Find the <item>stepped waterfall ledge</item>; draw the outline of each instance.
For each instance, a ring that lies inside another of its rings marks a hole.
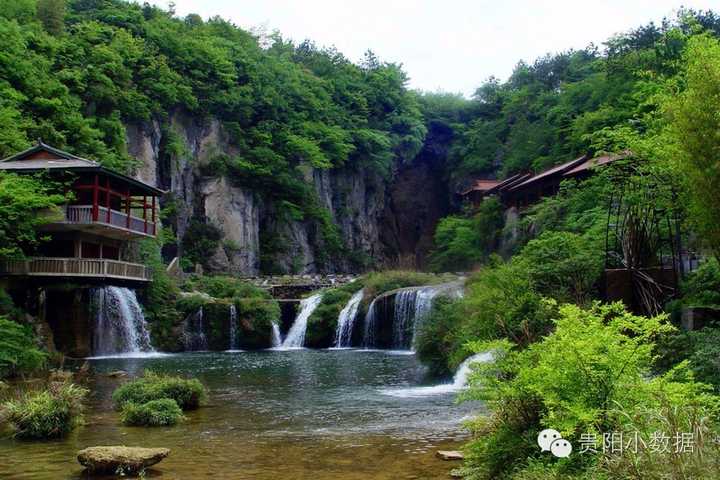
[[[183,326],[183,338],[185,349],[188,351],[201,351],[208,350],[208,342],[205,328],[204,307],[200,307],[197,311],[189,315],[186,319]]]
[[[352,335],[360,304],[364,296],[364,288],[355,293],[341,311],[338,317],[336,334],[334,346],[337,348],[346,348],[351,347]]]
[[[93,330],[92,352],[94,356],[104,356],[124,354],[140,354],[154,351],[151,345],[149,333],[142,309],[133,290],[112,286],[92,289],[92,301],[95,312]]]
[[[300,311],[282,343],[280,348],[287,349],[298,349],[304,347],[304,343],[308,320],[319,304],[322,299],[322,294],[316,294],[304,299],[300,303]]]
[[[230,344],[229,346],[229,350],[238,350],[239,348],[238,326],[237,309],[235,305],[231,304],[229,308],[229,323],[230,321],[229,330],[229,340]]]

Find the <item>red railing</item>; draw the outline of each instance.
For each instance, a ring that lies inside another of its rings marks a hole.
[[[154,236],[156,235],[156,225],[153,221],[144,219],[131,215],[104,207],[98,206],[95,212],[92,205],[66,206],[65,223],[89,224],[96,223],[108,225],[138,233]]]

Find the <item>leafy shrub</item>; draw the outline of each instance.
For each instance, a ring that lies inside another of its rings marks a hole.
[[[190,223],[182,239],[182,252],[184,259],[190,261],[193,265],[198,263],[207,268],[209,259],[219,246],[222,238],[222,232],[215,225],[194,219]]]
[[[499,238],[503,225],[503,206],[497,198],[492,197],[485,200],[480,204],[477,211],[471,216],[449,216],[441,219],[436,228],[434,239],[434,249],[431,255],[431,267],[437,271],[452,271],[465,270],[486,259],[491,252],[497,248]]]
[[[126,403],[144,404],[154,400],[173,399],[182,410],[196,410],[207,397],[206,389],[198,379],[186,379],[181,377],[158,374],[146,370],[144,377],[129,382],[116,389],[112,396],[117,409],[122,409]]]
[[[329,289],[323,292],[321,302],[309,318],[305,339],[305,346],[312,348],[326,348],[333,345],[335,335],[337,327],[337,321],[340,312],[344,307],[353,294],[341,289]]]
[[[714,386],[715,390],[720,392],[720,329],[709,327],[696,331],[681,331],[660,340],[657,346],[657,353],[656,368],[661,372],[668,371],[681,362],[686,361],[696,380]]]
[[[128,402],[123,405],[121,413],[122,422],[126,425],[133,426],[171,426],[176,424],[184,418],[181,409],[173,399],[168,398],[156,399],[143,404],[137,404],[133,402]]]
[[[75,384],[54,382],[46,390],[24,393],[19,399],[6,401],[3,405],[3,414],[16,433],[17,437],[27,439],[41,439],[62,437],[66,435],[82,423],[83,400],[87,394],[87,390]]]
[[[431,372],[436,375],[443,375],[451,373],[450,358],[459,356],[458,350],[464,350],[462,346],[467,339],[458,335],[465,319],[462,308],[460,304],[461,300],[453,300],[446,297],[440,297],[434,301],[430,314],[424,319],[416,337],[416,351],[423,364],[427,365]]]
[[[237,278],[226,276],[193,276],[186,282],[185,289],[203,292],[215,298],[232,298],[236,297],[243,298],[271,298],[267,291],[250,283]]]
[[[519,255],[513,258],[513,262],[521,263],[523,268],[527,271],[537,291],[542,294],[563,301],[572,301],[578,303],[583,303],[588,300],[602,271],[604,251],[596,244],[577,234],[566,232],[546,232],[536,239],[530,241],[522,250]]]
[[[0,378],[15,375],[19,373],[36,370],[44,366],[47,356],[46,354],[38,349],[35,342],[35,338],[29,325],[21,325],[15,322],[8,320],[4,317],[0,316]]]
[[[279,323],[281,313],[279,304],[275,299],[253,298],[236,298],[233,300],[236,307],[240,330],[241,330],[240,337],[241,348],[255,349],[268,347],[273,324]]]
[[[364,280],[366,298],[372,298],[383,293],[400,288],[433,284],[439,282],[440,278],[434,275],[421,272],[405,270],[390,270],[386,271],[369,273]]]
[[[709,306],[720,307],[720,265],[716,258],[709,258],[696,270],[689,274],[685,280],[681,285],[682,299],[682,303],[689,306]]]
[[[587,310],[571,305],[561,307],[555,331],[542,340],[521,351],[505,340],[491,344],[475,343],[472,350],[481,351],[491,348],[498,352],[493,363],[478,365],[465,398],[485,400],[492,410],[492,417],[477,419],[472,426],[476,436],[469,446],[465,468],[466,478],[485,479],[502,477],[529,478],[532,471],[545,468],[537,465],[544,460],[535,444],[537,433],[544,428],[555,428],[575,445],[579,445],[579,436],[584,433],[597,434],[622,431],[648,433],[674,426],[682,432],[699,425],[691,423],[705,418],[704,433],[715,432],[709,421],[718,411],[717,398],[708,394],[707,386],[694,382],[685,364],[648,381],[656,340],[674,330],[664,317],[644,318],[627,313],[620,304],[604,305],[596,305]],[[567,475],[588,475],[592,478],[640,478],[630,461],[620,466],[616,457],[585,453],[552,464],[548,478],[563,478]],[[670,471],[687,468],[693,463],[701,463],[706,470],[718,457],[706,460],[697,457],[684,459]],[[665,454],[646,451],[638,461],[673,463],[678,458],[660,458]],[[674,425],[662,425],[663,417],[686,407],[688,412],[677,417]],[[512,470],[521,471],[526,468],[526,476],[513,477]]]

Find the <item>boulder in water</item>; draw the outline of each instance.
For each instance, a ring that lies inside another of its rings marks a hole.
[[[436,451],[436,455],[443,460],[449,461],[456,460],[463,460],[464,456],[461,451]]]
[[[97,446],[87,448],[79,451],[77,456],[79,463],[85,467],[90,473],[111,474],[132,474],[140,472],[146,468],[156,464],[165,458],[170,454],[170,450],[166,448],[151,448],[116,446]]]

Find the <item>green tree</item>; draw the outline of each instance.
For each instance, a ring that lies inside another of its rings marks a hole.
[[[65,6],[65,0],[38,0],[37,5],[37,14],[45,29],[49,33],[53,35],[59,35],[63,33],[64,28]]]
[[[717,207],[720,203],[720,125],[720,57],[720,42],[716,39],[706,35],[690,38],[684,57],[685,64],[684,79],[687,87],[668,103],[667,107],[670,114],[671,128],[680,151],[680,167],[687,177],[687,187],[693,199],[692,211],[694,220],[704,240],[714,253],[720,259],[720,211]]]
[[[0,172],[0,259],[7,258],[22,258],[24,254],[33,250],[43,239],[42,235],[38,232],[38,227],[55,219],[60,213],[58,206],[66,201],[65,196],[56,192],[60,190],[57,185],[41,177],[23,176]]]

